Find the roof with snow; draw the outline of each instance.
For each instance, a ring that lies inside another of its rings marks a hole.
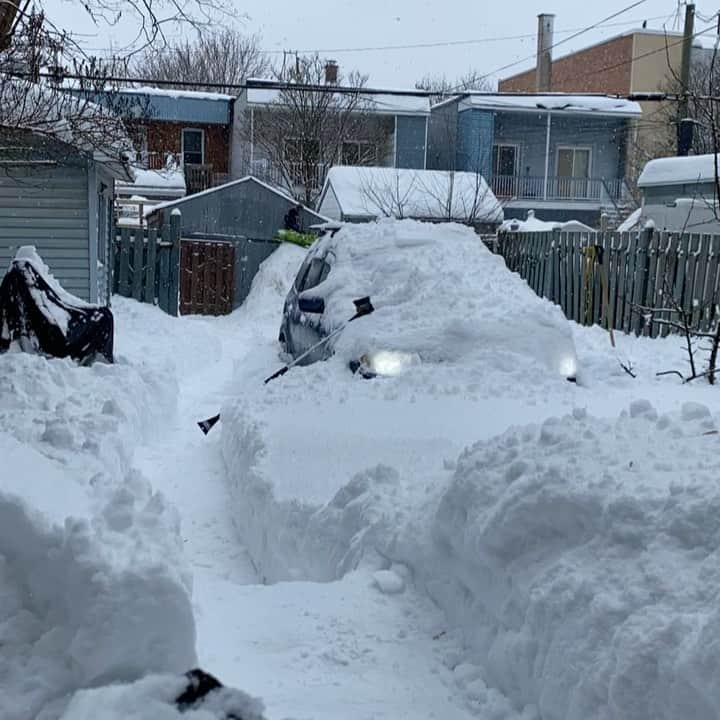
[[[412,115],[421,115],[430,113],[430,97],[425,91],[409,90],[375,89],[361,88],[358,102],[360,110],[377,114],[395,115],[399,114]],[[246,95],[247,103],[253,105],[269,105],[282,103],[283,87],[292,87],[287,84],[269,80],[249,80]],[[343,93],[353,94],[358,92],[358,88],[344,87],[337,87],[337,96]],[[327,91],[323,86],[303,85],[298,85],[299,90],[304,88],[310,91]]]
[[[575,94],[559,93],[537,94],[469,92],[461,95],[461,103],[474,108],[525,112],[550,111],[554,113],[585,115],[597,115],[627,117],[636,117],[641,115],[642,111],[639,103],[611,96],[592,94]]]
[[[475,221],[485,223],[497,223],[503,220],[503,208],[483,177],[474,173],[427,170],[400,169],[380,167],[356,167],[336,166],[329,170],[318,205],[320,212],[336,220],[347,219],[364,220],[382,217],[408,217],[433,220]]]
[[[714,182],[716,173],[715,162],[715,155],[711,153],[702,155],[679,157],[669,157],[652,160],[647,163],[638,180],[638,187],[645,187],[663,185],[677,185]],[[720,172],[720,158],[717,165]]]
[[[181,208],[183,204],[190,201],[194,201],[205,196],[209,196],[243,184],[252,182],[271,192],[281,198],[295,205],[299,204],[295,198],[279,189],[268,184],[251,175],[217,186],[174,200],[154,205],[148,212],[149,215],[157,211],[172,208]],[[309,208],[302,206],[306,211],[316,217],[319,222],[324,222],[329,219]]]
[[[154,198],[167,199],[176,199],[186,195],[186,185],[183,170],[179,165],[170,165],[165,168],[157,170],[151,170],[143,168],[133,167],[134,182],[116,182],[116,190],[119,195],[126,196],[141,196],[150,200]]]

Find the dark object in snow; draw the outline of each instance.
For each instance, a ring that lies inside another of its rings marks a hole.
[[[300,211],[302,207],[299,203],[297,205],[289,209],[284,218],[284,230],[294,231],[298,233],[302,233],[302,227],[300,217]]]
[[[203,421],[197,423],[200,428],[205,435],[209,434],[208,433],[220,419],[220,413],[214,416]]]
[[[215,677],[199,669],[194,669],[184,674],[188,680],[188,684],[184,692],[175,701],[180,709],[186,709],[188,705],[193,705],[203,698],[210,692],[223,686]]]
[[[19,253],[12,263],[0,286],[0,353],[7,351],[14,342],[25,352],[38,353],[60,358],[69,357],[83,364],[89,364],[99,357],[113,363],[113,343],[114,325],[112,313],[109,308],[89,304],[67,293],[41,271],[42,264],[38,257],[23,256]]]
[[[213,676],[200,669],[196,668],[186,673],[187,684],[185,690],[175,700],[175,704],[181,712],[203,709],[209,714],[215,716],[220,720],[262,720],[262,704],[239,691],[226,688]]]

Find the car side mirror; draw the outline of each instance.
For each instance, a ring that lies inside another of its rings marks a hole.
[[[301,312],[315,314],[320,314],[324,313],[325,307],[324,299],[321,297],[301,297],[298,300],[298,308]]]

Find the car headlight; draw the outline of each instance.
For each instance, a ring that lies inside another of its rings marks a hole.
[[[565,355],[560,362],[560,373],[567,379],[575,382],[577,374],[577,361],[575,355]]]
[[[351,363],[351,369],[355,372],[359,371],[364,377],[373,377],[378,376],[391,377],[399,375],[412,366],[418,364],[419,358],[414,354],[397,351],[375,351],[377,352],[363,354],[359,360]]]

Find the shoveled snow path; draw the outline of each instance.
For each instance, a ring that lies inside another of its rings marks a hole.
[[[196,618],[199,665],[227,683],[264,699],[270,719],[288,718],[320,720],[388,718],[465,720],[476,716],[467,697],[455,687],[452,669],[458,660],[457,641],[445,634],[444,617],[427,599],[409,587],[400,595],[383,595],[368,572],[356,572],[335,583],[282,583],[270,586],[260,585],[231,515],[219,443],[219,427],[204,437],[195,422],[218,412],[233,369],[253,341],[251,330],[242,343],[245,328],[232,327],[220,319],[207,323],[222,346],[222,353],[209,353],[209,362],[201,370],[181,369],[177,416],[168,419],[160,440],[136,450],[135,463],[157,490],[162,491],[179,510],[187,555],[194,574],[193,604]]]

